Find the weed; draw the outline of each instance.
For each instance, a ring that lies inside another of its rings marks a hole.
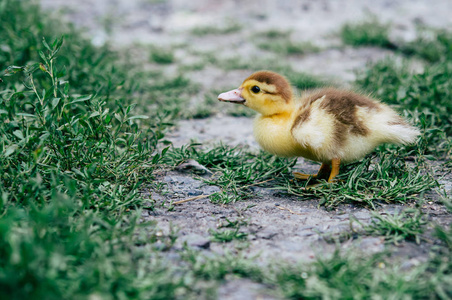
[[[401,45],[399,50],[404,54],[407,55],[420,57],[432,63],[448,61],[452,61],[452,55],[450,50],[452,47],[452,32],[445,30],[430,30],[424,29],[419,32],[418,36],[415,40]]]
[[[246,239],[247,235],[246,233],[242,232],[239,231],[239,227],[235,229],[230,229],[216,230],[218,231],[212,230],[210,231],[212,238],[211,240],[214,242],[229,242],[233,240],[241,240]]]
[[[6,64],[10,64],[3,81],[0,103],[0,246],[0,298],[24,299],[44,298],[49,299],[98,297],[103,298],[172,298],[191,291],[182,279],[183,275],[177,274],[162,263],[153,244],[159,240],[170,248],[174,240],[154,233],[155,223],[138,222],[141,213],[129,210],[144,205],[144,199],[138,196],[141,183],[152,178],[152,173],[164,152],[157,154],[156,145],[162,137],[160,124],[142,125],[150,120],[147,115],[133,112],[139,110],[126,95],[143,92],[130,69],[122,69],[117,55],[102,48],[95,48],[73,31],[66,34],[64,39],[56,39],[51,43],[44,36],[66,27],[41,12],[39,8],[28,1],[3,1],[0,6],[0,18],[3,30],[0,39],[2,50],[8,49],[10,55],[1,55],[0,68],[6,70]],[[151,121],[159,123],[159,118]]]
[[[447,248],[441,250],[452,252],[452,225],[450,225],[448,229],[446,229],[438,225],[435,227],[436,236],[443,242],[446,247]],[[449,258],[449,263],[452,263],[452,262]]]
[[[160,64],[169,64],[173,63],[175,59],[174,54],[172,50],[167,48],[162,48],[154,46],[150,48],[150,57],[151,61]]]
[[[452,33],[450,30],[440,29],[418,28],[417,39],[408,42],[400,41],[395,44],[389,40],[389,32],[390,28],[389,24],[380,24],[374,16],[369,21],[353,24],[345,24],[341,30],[340,35],[344,43],[354,46],[375,46],[392,49],[407,56],[415,56],[424,59],[430,63],[435,63],[448,61],[452,60],[451,50],[452,44]]]
[[[345,24],[341,29],[340,34],[342,41],[346,44],[354,46],[376,46],[393,49],[396,47],[389,39],[389,32],[390,26],[387,24],[382,24],[374,17],[370,17],[369,20],[364,21],[360,23],[353,24],[349,23]]]
[[[183,114],[183,117],[187,118],[200,119],[208,118],[209,117],[216,113],[216,108],[218,100],[217,99],[217,95],[220,93],[214,92],[209,92],[204,95],[204,99],[201,101],[197,102],[193,108],[185,111],[187,112]]]
[[[239,218],[235,220],[230,220],[227,218],[225,218],[225,221],[218,224],[217,227],[220,228],[240,228],[240,226],[247,225],[247,222],[242,219]]]
[[[298,72],[289,70],[285,70],[282,74],[284,74],[289,80],[292,85],[293,86],[299,90],[303,90],[323,87],[328,86],[334,86],[334,84],[324,79],[322,79],[317,76],[305,73]]]
[[[243,26],[235,22],[228,22],[228,24],[227,25],[223,27],[207,26],[200,27],[196,27],[191,30],[191,33],[196,36],[215,35],[221,35],[235,33],[241,30]]]
[[[222,191],[223,192],[218,192],[211,195],[210,196],[209,198],[212,203],[219,204],[226,204],[233,203],[239,200],[240,198],[238,194],[230,194],[226,192]]]
[[[161,77],[156,79],[146,87],[146,91],[152,100],[152,104],[148,108],[150,117],[163,118],[167,120],[166,122],[160,122],[164,125],[178,117],[186,115],[185,108],[190,97],[198,93],[199,85],[191,82],[189,79],[181,75],[177,75],[177,76],[170,78]],[[157,121],[155,124],[159,124]]]
[[[200,62],[195,62],[188,64],[180,65],[178,68],[179,72],[184,73],[192,71],[198,71],[203,70],[206,66],[204,62],[202,61],[198,61]]]
[[[377,213],[373,213],[373,217],[370,224],[363,227],[364,232],[369,235],[378,236],[383,236],[386,241],[398,245],[400,241],[407,240],[415,241],[418,245],[420,243],[421,235],[424,231],[424,226],[428,223],[421,211],[405,209],[401,212],[393,215],[384,215]]]
[[[261,49],[271,51],[279,54],[294,55],[300,55],[308,53],[314,53],[319,51],[319,48],[315,46],[309,42],[294,42],[291,40],[276,40],[278,41],[270,40],[272,41],[261,42],[257,42],[257,46]]]
[[[421,122],[425,129],[422,142],[427,153],[439,156],[446,154],[450,151],[450,137],[452,134],[452,120],[450,116],[452,113],[451,91],[452,87],[452,67],[448,64],[443,64],[430,66],[426,66],[423,72],[419,74],[414,74],[410,72],[406,65],[397,66],[398,64],[390,60],[385,60],[372,65],[367,71],[358,75],[357,85],[362,87],[371,92],[377,97],[390,104],[396,105],[417,120]]]
[[[193,146],[170,149],[166,156],[165,162],[169,165],[175,166],[188,159],[193,159],[209,169],[217,175],[203,180],[207,183],[220,186],[223,190],[232,191],[234,194],[244,196],[243,192],[246,187],[250,185],[263,184],[270,180],[272,180],[280,174],[288,173],[290,168],[296,161],[277,157],[263,152],[259,153],[259,155],[247,152],[242,147],[232,147],[221,145],[210,150],[202,151]],[[227,194],[219,194],[217,199],[228,199]]]
[[[125,107],[118,103],[115,110],[111,111],[107,108],[105,99],[88,96],[71,96],[68,83],[58,77],[59,72],[54,60],[62,45],[62,40],[57,40],[50,46],[44,41],[48,53],[40,52],[44,62],[21,68],[25,76],[26,85],[33,93],[13,92],[2,101],[3,119],[1,148],[3,157],[1,167],[5,172],[2,177],[3,185],[15,191],[11,196],[11,201],[25,202],[28,191],[24,189],[22,176],[36,177],[39,183],[31,190],[54,183],[55,179],[71,178],[86,183],[79,185],[77,192],[80,196],[89,198],[94,190],[102,200],[105,196],[104,201],[95,202],[99,206],[115,207],[119,203],[109,197],[125,196],[137,187],[143,175],[150,175],[153,169],[152,165],[158,161],[158,156],[154,156],[154,161],[148,161],[153,155],[157,140],[152,131],[144,133],[138,129],[137,122],[148,117],[141,115],[131,115],[133,105]],[[44,72],[49,78],[49,90],[44,84],[38,85],[34,76],[36,72]],[[92,201],[85,202],[87,206],[93,205]],[[92,181],[97,183],[84,185]],[[135,192],[126,197],[133,197]]]
[[[29,299],[42,298],[51,299],[92,297],[96,295],[107,298],[123,296],[141,298],[173,298],[180,293],[188,292],[189,288],[184,284],[181,276],[171,271],[155,256],[151,246],[161,238],[152,231],[153,224],[139,224],[138,215],[123,216],[118,219],[114,216],[103,215],[94,211],[84,212],[80,209],[76,199],[55,191],[46,204],[39,207],[30,204],[27,209],[11,208],[0,218],[0,243],[1,247],[0,270],[0,297],[6,299]],[[138,243],[143,247],[135,247]]]
[[[368,206],[374,209],[378,202],[395,203],[405,203],[410,200],[416,200],[419,194],[436,186],[436,181],[431,174],[425,174],[422,166],[420,165],[413,167],[407,164],[398,152],[391,152],[377,151],[376,157],[368,156],[361,161],[347,166],[337,178],[337,182],[333,184],[322,184],[311,188],[305,189],[309,182],[300,185],[296,182],[285,182],[281,187],[281,181],[276,189],[286,190],[290,193],[303,197],[307,197],[322,198],[320,204],[330,207],[334,207],[342,203],[354,203]]]
[[[309,42],[294,42],[290,37],[291,33],[289,31],[268,30],[254,35],[254,43],[261,49],[271,51],[276,53],[280,55],[300,55],[308,53],[314,53],[319,51],[319,48]]]
[[[253,262],[254,257],[247,257],[242,254],[236,255],[226,251],[224,255],[215,257],[213,259],[202,255],[196,252],[191,252],[187,251],[185,254],[184,260],[190,263],[193,271],[196,276],[207,280],[224,280],[227,275],[234,275],[238,277],[250,278],[259,281],[263,276],[263,270]]]
[[[392,298],[396,299],[416,297],[430,293],[422,289],[427,287],[423,281],[421,285],[419,281],[427,278],[423,267],[410,271],[401,271],[399,266],[387,263],[382,254],[368,255],[349,252],[344,254],[337,251],[330,257],[318,257],[316,261],[310,265],[292,266],[282,266],[276,273],[274,281],[276,282],[280,292],[286,297],[292,299],[320,298],[329,299],[363,299],[378,298],[387,299]]]
[[[284,30],[286,31],[274,29],[270,29],[270,30],[260,32],[258,35],[268,39],[283,38],[287,39],[290,37],[291,33],[291,31]]]

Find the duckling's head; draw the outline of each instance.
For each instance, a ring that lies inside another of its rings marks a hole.
[[[220,94],[217,98],[222,101],[242,104],[260,113],[265,116],[267,116],[289,112],[293,109],[292,89],[287,79],[281,75],[268,71],[260,71],[253,74],[246,79],[238,89],[233,90]]]

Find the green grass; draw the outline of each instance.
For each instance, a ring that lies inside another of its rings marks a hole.
[[[232,193],[227,193],[226,191],[222,191],[220,192],[214,193],[211,195],[209,197],[210,202],[214,203],[215,204],[226,204],[233,203],[241,199],[240,196],[241,193],[236,193],[238,192]]]
[[[231,21],[226,23],[228,24],[225,26],[220,27],[216,26],[202,26],[196,27],[191,30],[191,34],[195,36],[217,35],[224,35],[229,34],[236,33],[242,30],[242,26],[238,23]]]
[[[436,64],[450,59],[447,54],[448,36],[439,35],[432,41],[438,44],[437,58],[426,58],[431,63],[422,74],[414,74],[391,63],[377,64],[361,76],[357,84],[374,92],[386,102],[398,105],[398,109],[423,124],[425,133],[418,146],[380,148],[374,155],[343,169],[338,182],[306,191],[301,184],[290,181],[295,160],[278,158],[263,152],[254,153],[244,148],[221,145],[205,151],[194,145],[171,150],[163,147],[164,132],[176,119],[187,116],[185,106],[191,96],[199,94],[199,86],[183,75],[163,76],[165,63],[179,63],[159,47],[153,59],[155,69],[146,72],[130,59],[130,53],[110,51],[110,45],[97,48],[71,27],[42,12],[33,1],[5,1],[0,3],[0,76],[2,80],[0,84],[0,298],[9,299],[192,299],[215,298],[215,288],[226,281],[243,278],[259,283],[279,297],[295,299],[317,298],[452,298],[451,227],[434,226],[436,240],[427,262],[406,270],[385,254],[371,255],[337,252],[331,256],[319,257],[313,262],[295,266],[284,261],[263,263],[259,257],[247,257],[243,250],[247,223],[240,219],[228,220],[210,234],[214,241],[235,249],[220,255],[205,255],[194,249],[175,247],[177,232],[163,233],[155,222],[146,222],[140,212],[155,209],[153,201],[142,194],[143,184],[158,186],[154,171],[173,167],[188,159],[194,159],[214,173],[204,182],[220,187],[221,191],[210,196],[210,202],[224,205],[256,197],[255,186],[274,188],[300,196],[299,200],[314,198],[331,209],[346,202],[376,208],[381,202],[404,203],[422,198],[422,193],[436,186],[425,159],[443,159],[449,157],[451,149],[450,134],[449,66]],[[368,234],[387,237],[389,241],[417,240],[424,225],[422,215],[400,215],[383,217],[369,226]],[[299,90],[328,84],[316,77],[294,71],[277,60],[221,60],[213,56],[204,62],[215,64],[225,69],[271,69],[284,73]],[[193,112],[192,117],[210,114],[200,108],[210,104],[215,95],[208,95],[201,107]],[[231,26],[199,34],[228,34],[241,29]],[[423,50],[415,49],[411,55],[423,56]]]
[[[258,48],[269,51],[277,53],[279,55],[301,55],[309,53],[314,53],[319,51],[320,49],[311,43],[309,42],[296,42],[292,40],[290,36],[292,34],[288,31],[284,31],[270,30],[268,31],[261,32],[253,35],[254,42]]]
[[[449,30],[439,29],[435,30],[433,29],[429,30],[425,29],[419,31],[417,38],[413,41],[401,45],[400,50],[403,54],[411,56],[416,56],[422,58],[431,63],[448,61],[452,61],[452,56],[451,52],[452,46],[452,34]]]
[[[426,216],[419,210],[412,210],[406,209],[401,212],[397,212],[393,215],[387,214],[385,215],[374,213],[370,224],[363,227],[363,231],[368,235],[383,236],[387,242],[393,243],[396,245],[405,240],[410,241],[414,241],[419,245],[421,241],[421,235],[425,230],[425,226],[427,222]]]
[[[222,145],[209,150],[201,150],[195,147],[184,147],[176,149],[170,149],[166,156],[165,163],[171,166],[176,166],[188,159],[193,159],[209,169],[214,175],[209,178],[202,178],[203,181],[209,184],[219,186],[223,192],[212,194],[211,202],[226,204],[250,197],[248,186],[258,185],[279,190],[286,193],[298,196],[301,200],[309,198],[316,199],[321,199],[320,204],[332,208],[344,203],[352,203],[373,208],[383,203],[405,203],[416,201],[422,193],[436,187],[437,183],[432,174],[424,167],[425,159],[420,149],[407,150],[384,147],[359,162],[343,167],[341,173],[334,184],[325,183],[311,188],[305,187],[313,182],[307,181],[294,181],[292,176],[291,167],[295,164],[295,159],[284,159],[262,152],[258,154],[249,153],[245,149],[237,147],[232,148]],[[414,155],[417,160],[413,163],[409,163],[405,159]]]
[[[370,19],[368,20],[356,23],[347,23],[343,25],[340,31],[340,36],[344,44],[355,46],[375,46],[394,49],[395,45],[389,40],[389,34],[390,26],[387,24],[383,24],[378,21],[375,17],[370,17]]]
[[[415,57],[424,59],[428,63],[438,63],[452,60],[452,56],[451,52],[452,46],[452,31],[445,29],[423,28],[418,28],[417,37],[412,41],[405,41],[401,39],[394,43],[389,39],[389,35],[391,28],[390,24],[381,24],[375,17],[371,17],[370,20],[363,21],[358,23],[347,23],[343,25],[339,34],[344,44],[355,46],[375,46],[390,49],[409,57]]]
[[[156,63],[159,64],[169,64],[174,63],[175,59],[173,50],[168,48],[164,48],[156,47],[155,46],[150,48],[150,57],[151,61]]]
[[[4,198],[18,203],[26,202],[30,193],[35,195],[35,199],[42,203],[49,197],[49,192],[45,192],[44,187],[58,186],[68,180],[79,182],[75,191],[76,195],[82,198],[87,207],[93,205],[88,199],[94,194],[105,200],[97,203],[99,207],[105,205],[111,208],[118,206],[127,206],[127,202],[119,201],[116,197],[121,198],[132,192],[129,197],[133,198],[137,186],[144,176],[149,176],[153,169],[152,165],[158,161],[158,156],[153,155],[158,138],[152,130],[143,131],[137,127],[141,119],[148,119],[148,115],[132,115],[134,105],[124,106],[117,101],[115,109],[107,108],[107,98],[93,95],[79,96],[71,94],[69,85],[56,65],[56,56],[64,40],[55,40],[50,47],[45,41],[46,53],[40,52],[43,59],[43,63],[35,63],[19,69],[10,67],[7,71],[6,83],[10,84],[23,73],[26,90],[17,90],[15,86],[6,90],[7,94],[3,97],[1,113],[2,123],[0,130],[2,134],[1,151],[2,184],[0,191],[11,195]],[[36,178],[36,182],[29,182],[26,178]],[[156,157],[154,162],[148,160],[152,156]],[[21,74],[14,74],[18,69]]]
[[[285,178],[281,178],[275,188],[285,191],[290,194],[298,195],[302,200],[308,198],[321,199],[320,204],[329,207],[335,207],[344,203],[352,203],[369,207],[374,208],[382,203],[405,203],[417,200],[420,193],[431,189],[437,186],[436,181],[430,173],[426,173],[425,169],[420,161],[413,165],[409,164],[404,160],[404,156],[397,151],[388,151],[383,149],[370,156],[368,156],[359,162],[349,165],[343,167],[334,184],[322,183],[316,186],[305,188],[309,185],[315,183],[310,181],[293,181]]]
[[[246,278],[263,285],[272,294],[278,298],[295,299],[400,299],[449,299],[452,295],[450,285],[452,266],[450,242],[450,234],[452,229],[445,229],[438,227],[437,236],[440,240],[440,246],[431,253],[431,258],[424,264],[416,265],[410,268],[404,268],[400,262],[392,260],[386,252],[374,254],[367,254],[355,249],[346,252],[336,251],[332,254],[317,257],[312,263],[292,264],[282,261],[272,261],[268,267],[261,267],[254,261],[256,258],[239,255],[233,255],[228,252],[221,256],[207,256],[192,252],[187,253],[185,259],[198,278],[208,281],[224,282],[231,279]]]
[[[214,230],[210,231],[210,232],[212,236],[211,240],[214,242],[221,242],[219,243],[229,242],[233,240],[241,240],[246,239],[247,235],[246,233],[242,232],[240,232],[238,228],[236,229],[226,229],[214,231]]]
[[[272,180],[281,174],[287,174],[295,161],[278,157],[262,152],[258,154],[251,153],[240,147],[230,147],[225,145],[221,145],[210,150],[201,150],[194,146],[190,146],[170,149],[167,154],[164,162],[170,166],[176,166],[189,159],[193,159],[214,173],[213,177],[203,179],[207,184],[216,185],[222,188],[223,192],[212,195],[211,201],[218,203],[228,203],[249,197],[248,187],[265,183]]]
[[[183,118],[204,119],[213,116],[218,110],[218,101],[217,97],[220,92],[218,91],[212,91],[210,92],[206,92],[203,99],[198,101],[195,105],[186,110],[182,115]]]
[[[332,257],[320,258],[311,265],[291,266],[280,267],[279,272],[276,272],[276,280],[278,288],[287,299],[370,299],[374,298],[389,299],[433,299],[450,297],[452,291],[448,286],[449,275],[442,277],[447,271],[432,272],[424,265],[408,270],[403,270],[399,264],[390,263],[382,254],[373,255],[359,254],[355,252],[345,253],[336,252]]]
[[[152,244],[159,240],[169,246],[173,243],[166,237],[159,237],[153,229],[155,224],[139,224],[137,215],[125,215],[120,219],[93,211],[84,212],[76,203],[76,199],[63,194],[55,192],[47,204],[37,207],[31,204],[26,208],[12,208],[2,215],[0,222],[0,243],[1,247],[0,272],[0,297],[4,299],[31,299],[42,298],[49,299],[99,297],[108,299],[113,298],[173,298],[189,289],[180,276],[166,267],[155,255]],[[135,247],[140,244],[145,246]]]
[[[236,255],[227,251],[225,251],[224,255],[215,257],[208,257],[195,252],[187,252],[184,258],[190,265],[190,269],[192,269],[195,275],[199,278],[206,280],[210,280],[221,281],[225,280],[228,276],[233,275],[239,278],[250,278],[257,281],[262,281],[263,274],[266,270],[259,267],[254,261],[255,257],[248,257],[243,254]]]
[[[270,51],[275,52],[279,54],[296,55],[301,55],[309,53],[314,53],[319,51],[318,47],[314,46],[311,42],[295,42],[291,40],[271,40],[267,41],[257,42],[257,46],[261,49]]]
[[[163,111],[145,115],[146,108],[133,104],[130,95],[136,95],[137,103],[147,91],[142,86],[141,74],[133,66],[121,63],[120,54],[109,51],[108,47],[96,48],[69,27],[43,15],[39,8],[27,1],[3,1],[0,7],[0,20],[2,28],[0,63],[2,81],[0,105],[0,199],[0,241],[1,247],[0,270],[0,297],[6,299],[117,298],[176,298],[193,290],[183,281],[183,275],[162,263],[153,245],[157,242],[165,244],[165,250],[173,244],[174,238],[156,234],[155,223],[139,222],[140,211],[133,211],[138,207],[152,208],[152,202],[139,196],[139,189],[142,183],[151,179],[153,170],[161,158],[156,148],[164,127],[159,115],[166,115]],[[177,78],[173,82],[175,87],[187,88],[188,82]],[[58,29],[67,29],[63,39],[54,39]],[[149,116],[156,117],[151,124]]]
[[[232,221],[226,218],[224,222],[218,224],[218,230],[210,230],[211,238],[212,242],[226,243],[235,240],[244,240],[247,238],[248,234],[240,230],[243,225],[247,225],[247,222],[240,219],[237,219]]]
[[[422,143],[424,143],[425,151],[436,156],[443,157],[449,153],[451,148],[452,122],[450,116],[452,112],[451,92],[452,84],[451,74],[452,70],[450,64],[437,64],[425,67],[424,72],[417,74],[412,74],[406,65],[399,65],[390,59],[375,63],[358,76],[357,85],[373,93],[373,96],[379,98],[385,102],[394,105],[411,117],[425,128]]]

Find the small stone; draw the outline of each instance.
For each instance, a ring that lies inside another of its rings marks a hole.
[[[193,247],[204,249],[209,249],[210,247],[210,240],[207,238],[201,235],[197,234],[189,234],[185,236],[178,239],[178,242],[182,243],[182,244],[186,242],[188,246]]]
[[[208,173],[211,174],[213,173],[205,167],[200,164],[195,160],[191,159],[190,159],[176,167],[176,171],[177,170],[181,172],[191,171],[195,173],[202,174]]]
[[[198,196],[203,194],[202,191],[198,190],[191,190],[186,193],[190,196]]]
[[[259,238],[265,239],[269,240],[276,236],[278,234],[277,232],[268,230],[269,231],[265,231],[259,232],[255,235]]]
[[[209,249],[210,247],[210,243],[211,243],[209,239],[202,237],[201,237],[194,240],[189,241],[188,244],[193,247],[197,247],[203,249]]]

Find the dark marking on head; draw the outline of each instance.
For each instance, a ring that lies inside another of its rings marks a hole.
[[[279,74],[269,71],[260,71],[255,73],[248,77],[245,81],[253,79],[260,82],[275,86],[278,94],[286,101],[284,102],[289,102],[292,98],[292,89],[287,79],[283,76]]]
[[[345,129],[339,126],[341,130],[348,131],[357,135],[366,135],[370,132],[365,124],[360,120],[358,118],[356,114],[358,107],[364,107],[373,110],[379,110],[379,106],[378,103],[362,95],[349,91],[340,90],[332,88],[326,88],[317,91],[309,95],[307,101],[311,104],[325,96],[320,105],[320,108],[325,109],[328,113],[332,114],[339,123],[345,125]]]

